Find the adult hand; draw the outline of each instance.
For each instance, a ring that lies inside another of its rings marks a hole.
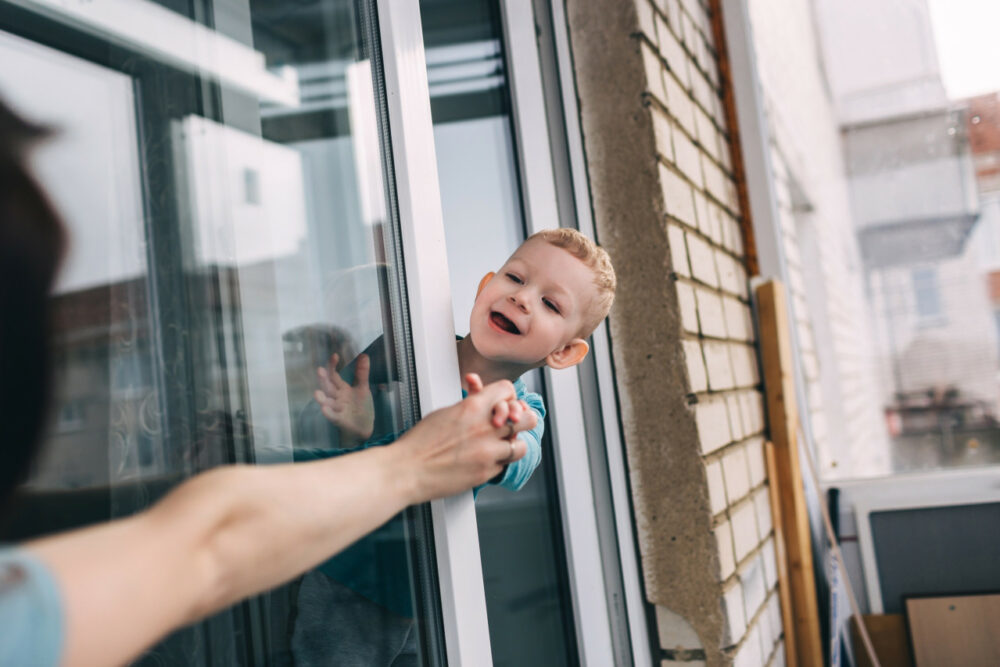
[[[493,422],[498,405],[518,401],[512,382],[502,380],[480,389],[458,404],[433,412],[425,417],[390,448],[399,458],[401,474],[408,475],[409,485],[408,492],[410,504],[455,494],[485,483],[502,471],[504,465],[520,459],[526,452],[526,445],[515,437],[517,433],[534,427],[536,420],[522,415],[518,422],[506,421],[498,426]]]

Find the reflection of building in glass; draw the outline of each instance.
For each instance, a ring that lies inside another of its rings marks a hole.
[[[943,84],[926,0],[874,4],[852,1],[818,4],[826,65],[839,119],[851,204],[875,334],[881,378],[881,396],[894,442],[894,468],[942,464],[956,429],[994,429],[998,403],[998,341],[993,311],[977,256],[982,227],[970,141],[969,108],[948,99]],[[909,437],[934,435],[926,456],[902,441]],[[884,31],[886,25],[895,26],[890,40]]]
[[[152,348],[147,305],[147,283],[143,277],[59,294],[53,300],[56,327],[55,342],[57,351],[55,417],[43,460],[32,477],[33,483],[47,488],[72,488],[99,485],[143,475],[162,473],[165,469],[159,399],[152,364]]]
[[[1000,339],[1000,92],[975,97],[966,100],[967,108],[966,121],[981,209],[981,218],[975,241],[979,254],[978,260],[980,268],[986,275],[994,323]]]

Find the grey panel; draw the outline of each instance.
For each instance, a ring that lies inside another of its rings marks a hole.
[[[903,597],[913,595],[997,592],[1000,587],[1000,502],[960,506],[874,512],[870,516],[877,566],[885,613],[903,613]]]

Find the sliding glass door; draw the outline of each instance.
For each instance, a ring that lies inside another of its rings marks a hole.
[[[181,480],[216,465],[236,462],[266,464],[340,455],[362,444],[366,436],[336,427],[313,400],[320,366],[352,383],[357,354],[367,352],[376,414],[373,439],[384,439],[407,429],[431,403],[415,372],[422,359],[437,354],[411,326],[429,305],[403,263],[434,266],[412,241],[414,234],[440,231],[440,216],[414,209],[408,170],[434,155],[405,154],[422,130],[430,137],[429,105],[425,127],[389,120],[401,116],[399,82],[396,48],[410,40],[420,43],[419,27],[380,15],[374,1],[348,0],[124,0],[95,3],[22,0],[0,3],[0,95],[24,115],[54,127],[56,136],[36,153],[33,168],[69,227],[72,245],[53,300],[57,323],[57,395],[44,458],[19,494],[16,520],[3,539],[17,539],[130,514],[148,506]],[[438,573],[435,542],[460,541],[463,524],[444,510],[433,527],[430,507],[410,509],[344,553],[295,581],[166,639],[138,661],[149,665],[431,665],[446,661],[442,613]],[[438,391],[437,405],[458,396],[457,372],[450,388]],[[387,19],[396,32],[386,40]]]

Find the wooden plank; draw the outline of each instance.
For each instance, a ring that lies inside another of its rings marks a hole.
[[[799,667],[823,667],[823,657],[811,544],[811,537],[798,451],[798,418],[792,359],[792,350],[784,289],[780,282],[772,280],[757,286],[760,346],[770,430],[775,462],[775,477],[788,566],[792,616],[792,628],[786,627],[786,636],[793,633]]]
[[[1000,594],[941,597],[912,598],[906,599],[906,613],[916,667],[950,667],[954,665],[973,666],[1000,666]]]
[[[786,663],[787,667],[795,667],[799,665],[794,632],[794,620],[788,564],[782,518],[777,465],[773,442],[766,441],[764,447],[766,469],[768,480],[768,489],[774,533],[779,596],[783,628],[787,629],[784,634]]]

